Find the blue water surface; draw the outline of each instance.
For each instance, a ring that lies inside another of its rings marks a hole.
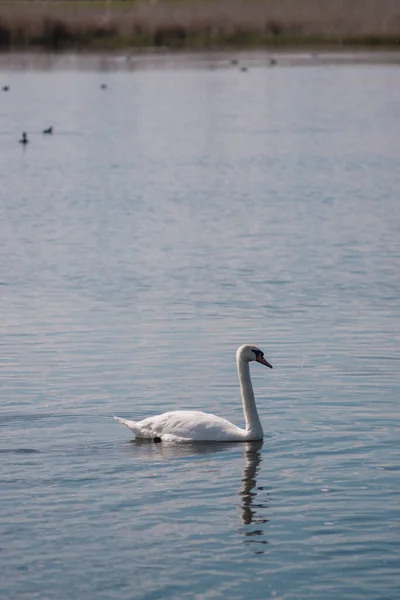
[[[245,73],[225,59],[209,70],[210,56],[203,66],[170,62],[119,69],[76,68],[2,69],[0,79],[11,88],[0,96],[0,167],[3,184],[0,194],[0,301],[1,337],[0,489],[2,534],[0,594],[9,600],[132,600],[180,599],[397,600],[399,587],[399,516],[400,276],[400,78],[397,64],[330,64],[325,61],[295,65],[255,61]],[[274,367],[273,372],[252,364],[252,378],[265,435],[264,443],[171,445],[137,442],[111,418],[113,414],[138,419],[176,408],[209,410],[242,426],[243,418],[235,364],[235,348],[244,343],[259,344]],[[29,145],[17,144],[22,131],[28,132]],[[45,137],[40,131],[52,124],[55,134]]]

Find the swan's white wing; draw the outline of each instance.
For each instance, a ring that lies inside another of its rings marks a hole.
[[[247,438],[247,432],[224,419],[215,415],[198,411],[173,411],[147,418],[139,422],[136,422],[116,417],[118,421],[129,428],[137,437],[151,439],[155,437],[159,437],[164,441],[186,442],[195,441],[242,441]]]
[[[155,437],[161,437],[162,441],[179,442],[179,443],[186,442],[190,442],[190,439],[163,432],[162,434],[161,434],[153,429],[144,427],[142,425],[143,422],[135,422],[131,420],[121,418],[114,416],[117,421],[128,428],[134,433],[135,437],[142,439],[152,439]]]

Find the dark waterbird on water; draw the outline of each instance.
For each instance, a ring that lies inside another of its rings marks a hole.
[[[43,134],[47,134],[51,135],[53,132],[53,127],[51,126],[47,128],[42,131]]]
[[[2,91],[9,91],[9,89],[10,89],[8,85],[6,85],[2,87]]]
[[[22,133],[22,137],[19,141],[19,143],[20,143],[24,145],[26,145],[29,141],[27,137],[27,133],[25,132]]]
[[[100,88],[103,89],[107,89],[107,85],[103,83],[104,84],[101,84]]]

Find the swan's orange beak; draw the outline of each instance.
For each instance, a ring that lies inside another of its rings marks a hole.
[[[255,360],[258,362],[272,369],[273,368],[271,364],[263,357],[261,355]]]

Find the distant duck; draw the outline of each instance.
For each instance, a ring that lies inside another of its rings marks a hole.
[[[24,145],[26,145],[29,141],[27,137],[27,133],[25,132],[22,133],[22,137],[19,141],[19,143],[20,143]]]
[[[104,84],[101,84],[100,88],[103,89],[107,89],[107,85],[103,83]]]
[[[269,62],[270,65],[273,66],[277,64],[277,60],[275,58],[271,58]]]
[[[249,69],[245,66],[242,66],[240,69],[241,72],[247,72],[248,70]]]
[[[51,135],[53,132],[53,127],[52,126],[48,127],[49,128],[43,130],[42,133],[44,134]]]
[[[9,91],[9,89],[10,89],[8,85],[6,85],[2,87],[2,91],[7,92],[5,91]]]

